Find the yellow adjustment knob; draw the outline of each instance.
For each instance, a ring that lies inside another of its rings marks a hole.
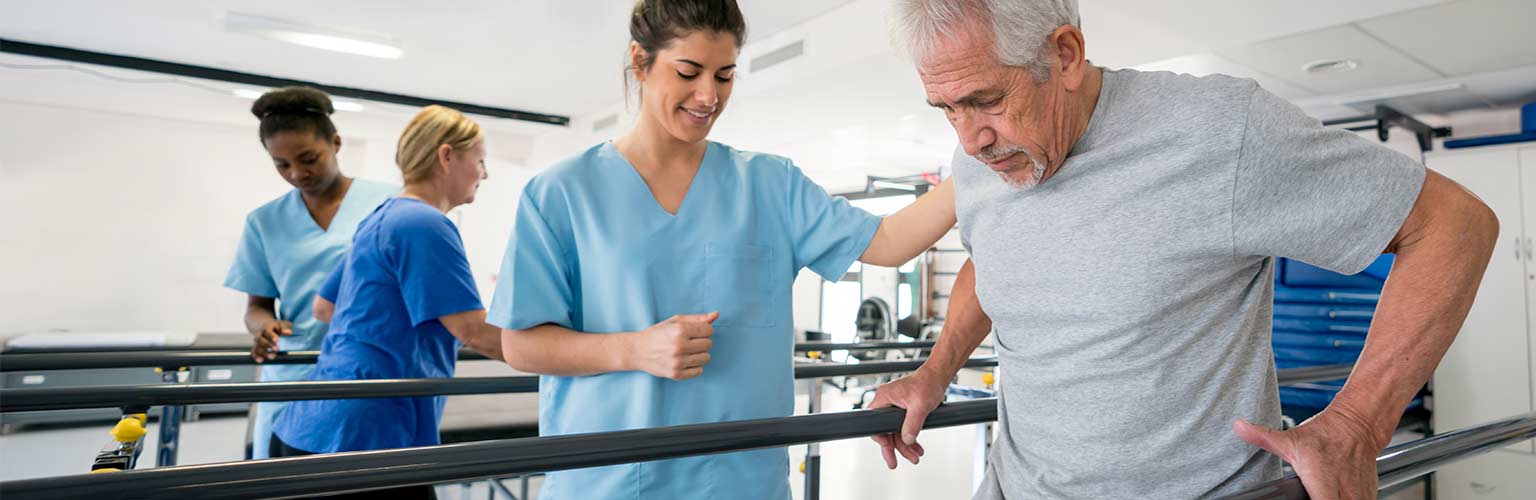
[[[806,471],[806,465],[803,461],[800,465],[799,469],[800,473],[805,473]]]
[[[141,438],[146,434],[144,414],[134,414],[136,415],[125,416],[111,429],[110,433],[115,441],[122,443],[127,443],[134,442]]]
[[[995,383],[995,378],[994,374],[990,372],[987,372],[982,375],[982,380],[985,385],[990,386]]]
[[[101,469],[95,469],[90,471],[91,474],[99,473],[114,472],[120,472],[122,469],[114,468],[103,468]]]
[[[822,353],[819,351],[811,351],[807,353],[808,357],[812,359],[819,359],[822,357]]]

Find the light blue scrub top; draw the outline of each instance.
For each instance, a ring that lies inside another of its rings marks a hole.
[[[601,144],[536,176],[525,187],[487,322],[511,330],[552,323],[590,334],[641,330],[675,315],[718,311],[710,360],[699,377],[677,382],[634,370],[581,377],[543,376],[540,385],[541,435],[555,435],[786,416],[792,415],[793,392],[791,287],[799,269],[807,267],[829,280],[837,280],[866,249],[881,219],[830,196],[785,158],[737,150],[712,142],[676,216],[661,209],[641,177],[610,143]],[[782,448],[551,473],[539,497],[546,499],[789,499],[788,455]]]
[[[292,335],[279,338],[279,347],[283,350],[318,350],[328,327],[313,317],[312,301],[330,272],[335,269],[351,242],[358,224],[385,200],[399,192],[400,188],[390,184],[354,178],[328,229],[321,229],[310,214],[298,190],[294,189],[254,210],[248,215],[239,247],[223,286],[248,294],[278,299],[278,319],[293,322]],[[279,402],[258,403],[253,426],[253,458],[267,458],[272,423],[278,411],[288,403]],[[313,365],[263,365],[260,378],[265,381],[293,381],[307,379]]]

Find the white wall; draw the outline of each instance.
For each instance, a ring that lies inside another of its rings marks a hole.
[[[249,211],[290,189],[275,172],[256,138],[254,119],[243,125],[70,108],[51,104],[0,101],[0,185],[6,190],[0,201],[0,297],[5,321],[0,334],[45,330],[121,330],[242,331],[243,296],[221,286]],[[508,234],[517,196],[529,173],[492,157],[490,179],[484,183],[477,203],[456,213],[473,268],[486,299]],[[345,142],[338,159],[345,173],[399,184],[398,170],[393,166],[394,135],[409,117],[388,117],[381,126],[364,126],[360,117],[337,118]],[[350,135],[349,130],[368,131],[368,135]]]

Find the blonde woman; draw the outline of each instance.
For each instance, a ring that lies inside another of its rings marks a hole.
[[[486,149],[479,125],[453,109],[430,105],[409,123],[399,142],[396,159],[406,184],[401,195],[386,201],[358,226],[353,245],[322,289],[316,310],[335,310],[312,380],[337,380],[452,377],[460,344],[500,358],[499,330],[485,324],[485,311],[473,281],[458,229],[444,214],[454,207],[472,202],[480,182],[487,177],[484,165]],[[438,427],[443,409],[444,397],[414,397],[294,402],[278,419],[271,448],[274,457],[439,444]]]

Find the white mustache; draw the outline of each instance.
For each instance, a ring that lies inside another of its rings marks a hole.
[[[1017,146],[993,146],[984,149],[974,157],[985,163],[989,163],[995,160],[1007,157],[1021,152],[1028,153],[1025,148]]]

